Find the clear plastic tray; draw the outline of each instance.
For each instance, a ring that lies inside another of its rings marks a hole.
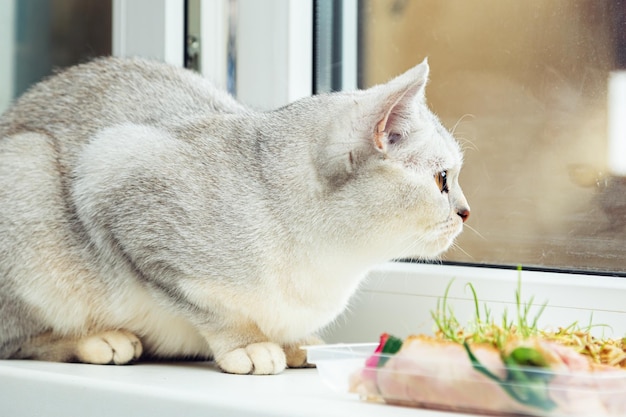
[[[429,357],[395,359],[394,363],[388,361],[384,367],[366,367],[366,360],[372,356],[378,343],[361,344],[343,344],[306,347],[309,362],[315,364],[322,379],[332,388],[341,392],[356,392],[364,400],[408,406],[495,415],[562,416],[587,416],[591,417],[612,416],[626,416],[626,371],[617,369],[613,372],[552,372],[528,367],[522,369],[530,375],[530,380],[544,380],[550,382],[539,387],[544,405],[529,405],[512,397],[510,392],[524,393],[533,388],[530,384],[526,386],[517,383],[499,384],[472,368],[470,358],[461,356],[442,362]],[[508,369],[502,365],[499,369],[489,369],[496,374],[505,375]],[[363,386],[363,372],[368,373],[365,379],[370,386]],[[385,381],[386,387],[380,390],[381,381]],[[390,359],[393,355],[378,355]]]

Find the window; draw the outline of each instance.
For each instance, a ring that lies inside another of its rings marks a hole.
[[[181,66],[187,53],[184,28],[197,32],[200,70],[246,103],[259,108],[274,108],[315,92],[369,86],[389,79],[428,56],[432,70],[427,95],[430,105],[465,147],[466,163],[460,180],[473,210],[465,232],[443,260],[453,263],[505,266],[523,265],[542,269],[626,275],[626,133],[617,126],[626,110],[618,104],[626,66],[626,7],[623,1],[600,0],[534,1],[492,0],[470,5],[465,2],[429,0],[409,1],[344,0],[331,2],[307,0],[213,0],[205,3],[197,0],[23,1],[7,1],[9,13],[2,15],[1,53],[10,59],[0,59],[0,106],[4,107],[26,87],[54,69],[105,54],[154,56]]]
[[[625,67],[626,8],[624,2],[575,0],[567,1],[499,1],[469,2],[428,0],[383,2],[368,0],[361,2],[360,16],[362,43],[360,67],[363,85],[368,86],[385,80],[428,56],[431,67],[431,81],[426,93],[429,103],[448,128],[453,130],[465,149],[465,164],[460,181],[474,211],[456,247],[446,255],[445,260],[467,263],[526,266],[556,269],[626,273],[626,148],[622,148],[612,171],[610,164],[611,141],[626,143],[625,129],[608,136],[609,88],[620,88],[612,72]],[[612,118],[624,119],[626,108],[612,109]]]
[[[187,61],[218,84],[236,93],[240,100],[257,108],[274,108],[316,92],[369,86],[393,77],[428,56],[432,69],[427,94],[430,105],[466,148],[466,163],[460,180],[474,211],[457,246],[445,256],[445,262],[508,267],[522,264],[527,268],[626,276],[626,187],[624,127],[611,134],[608,127],[624,119],[625,109],[612,102],[626,96],[622,91],[626,56],[626,6],[623,0],[564,0],[544,1],[486,0],[478,3],[455,0],[333,0],[110,0],[5,0],[7,13],[0,13],[0,110],[29,84],[56,68],[103,54],[150,56],[181,66],[193,52],[200,55]],[[515,271],[395,263],[376,270],[351,307],[350,325],[336,327],[332,341],[374,341],[380,329],[400,334],[417,331],[415,316],[431,327],[429,313],[451,276],[484,288],[479,293],[502,305],[516,279]],[[525,276],[525,291],[551,301],[545,316],[561,318],[556,323],[590,319],[580,308],[597,309],[596,322],[613,324],[616,336],[626,332],[623,307],[626,280],[610,277],[532,272]],[[23,84],[17,83],[20,48],[35,48],[36,42],[24,42],[27,27],[47,42],[60,37],[46,35],[52,26],[64,32],[63,49],[75,41],[81,46],[63,60],[47,61],[53,43],[28,52],[37,62],[38,74]],[[472,310],[471,298],[461,290],[451,295]],[[46,16],[63,23],[51,26]],[[87,24],[76,23],[76,12]]]
[[[473,211],[464,233],[443,261],[453,263],[514,267],[520,264],[532,269],[626,275],[626,132],[622,129],[609,134],[609,124],[618,124],[626,110],[610,98],[623,88],[626,65],[626,8],[623,2],[578,0],[550,2],[537,1],[525,2],[492,0],[479,4],[433,0],[411,1],[342,0],[333,2],[313,1],[313,92],[369,86],[383,82],[428,57],[431,67],[431,81],[426,93],[430,105],[465,148],[466,163],[460,179]],[[266,73],[258,70],[270,62],[274,75],[281,62],[288,68],[294,57],[271,58],[264,45],[276,46],[267,33],[276,34],[276,10],[292,10],[296,2],[282,1],[267,2],[253,12],[255,19],[242,21],[251,6],[247,1],[237,0],[240,16],[237,32],[238,71],[247,71],[251,80],[266,80]],[[252,101],[269,109],[306,93],[276,100],[275,86]],[[260,87],[249,84],[237,93],[244,102],[249,91],[258,91]],[[258,54],[254,65],[242,58],[252,49]],[[284,25],[295,25],[292,14]],[[299,50],[305,49],[308,39],[304,37]],[[305,86],[307,76],[296,81]],[[299,42],[294,35],[287,42]],[[300,15],[299,25],[308,18]],[[272,14],[266,4],[276,8]],[[275,23],[263,26],[266,19]],[[263,41],[257,33],[266,33]],[[301,69],[310,63],[305,59]]]

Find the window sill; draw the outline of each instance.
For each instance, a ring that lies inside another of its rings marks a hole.
[[[406,408],[363,402],[353,395],[334,392],[324,384],[314,369],[288,370],[276,376],[245,376],[222,374],[209,363],[141,364],[129,366],[106,366],[25,361],[0,361],[0,416],[33,416],[62,417],[77,415],[94,417],[131,415],[156,417],[167,416],[204,417],[208,415],[231,416],[289,416],[304,417],[360,415],[364,417],[384,415],[389,416],[455,417],[460,414]]]
[[[97,417],[115,415],[185,416],[189,417],[210,415],[231,416],[344,416],[348,415],[377,416],[382,412],[387,416],[453,417],[460,414],[380,405],[364,402],[352,395],[335,392],[325,385],[314,369],[288,370],[280,375],[267,377],[229,375],[221,373],[208,363],[140,364],[129,366],[102,366],[24,361],[0,361],[0,415],[63,417],[74,415]],[[326,337],[329,342],[373,342],[381,332],[390,332],[402,337],[410,333],[431,332],[433,324],[430,314],[451,279],[456,278],[449,292],[449,303],[462,324],[474,314],[474,303],[466,284],[471,282],[481,301],[488,303],[494,318],[507,308],[511,319],[515,314],[515,295],[518,273],[513,271],[478,268],[390,263],[381,266],[371,273],[346,314],[338,320]],[[622,305],[626,296],[626,279],[618,278],[533,272],[525,271],[522,275],[522,300],[535,296],[535,312],[543,302],[549,302],[541,317],[541,326],[564,326],[578,320],[583,327],[588,323],[593,309],[593,322],[605,325],[594,329],[608,336],[622,337],[626,332],[626,313]]]

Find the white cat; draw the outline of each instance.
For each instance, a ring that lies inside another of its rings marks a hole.
[[[470,210],[457,181],[463,158],[456,142],[425,105],[424,90],[429,70],[426,61],[387,83],[366,90],[313,96],[271,112],[257,112],[245,107],[195,73],[146,60],[108,58],[71,68],[33,87],[0,118],[0,357],[124,364],[146,355],[154,357],[213,358],[222,370],[233,373],[271,374],[307,364],[299,345],[316,341],[316,333],[343,311],[368,269],[378,263],[400,257],[433,258],[449,247],[460,232]]]

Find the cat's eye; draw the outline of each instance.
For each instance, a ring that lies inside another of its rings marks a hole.
[[[440,172],[435,175],[435,179],[439,189],[442,193],[447,193],[449,190],[447,180],[447,170],[446,172],[445,170]]]

